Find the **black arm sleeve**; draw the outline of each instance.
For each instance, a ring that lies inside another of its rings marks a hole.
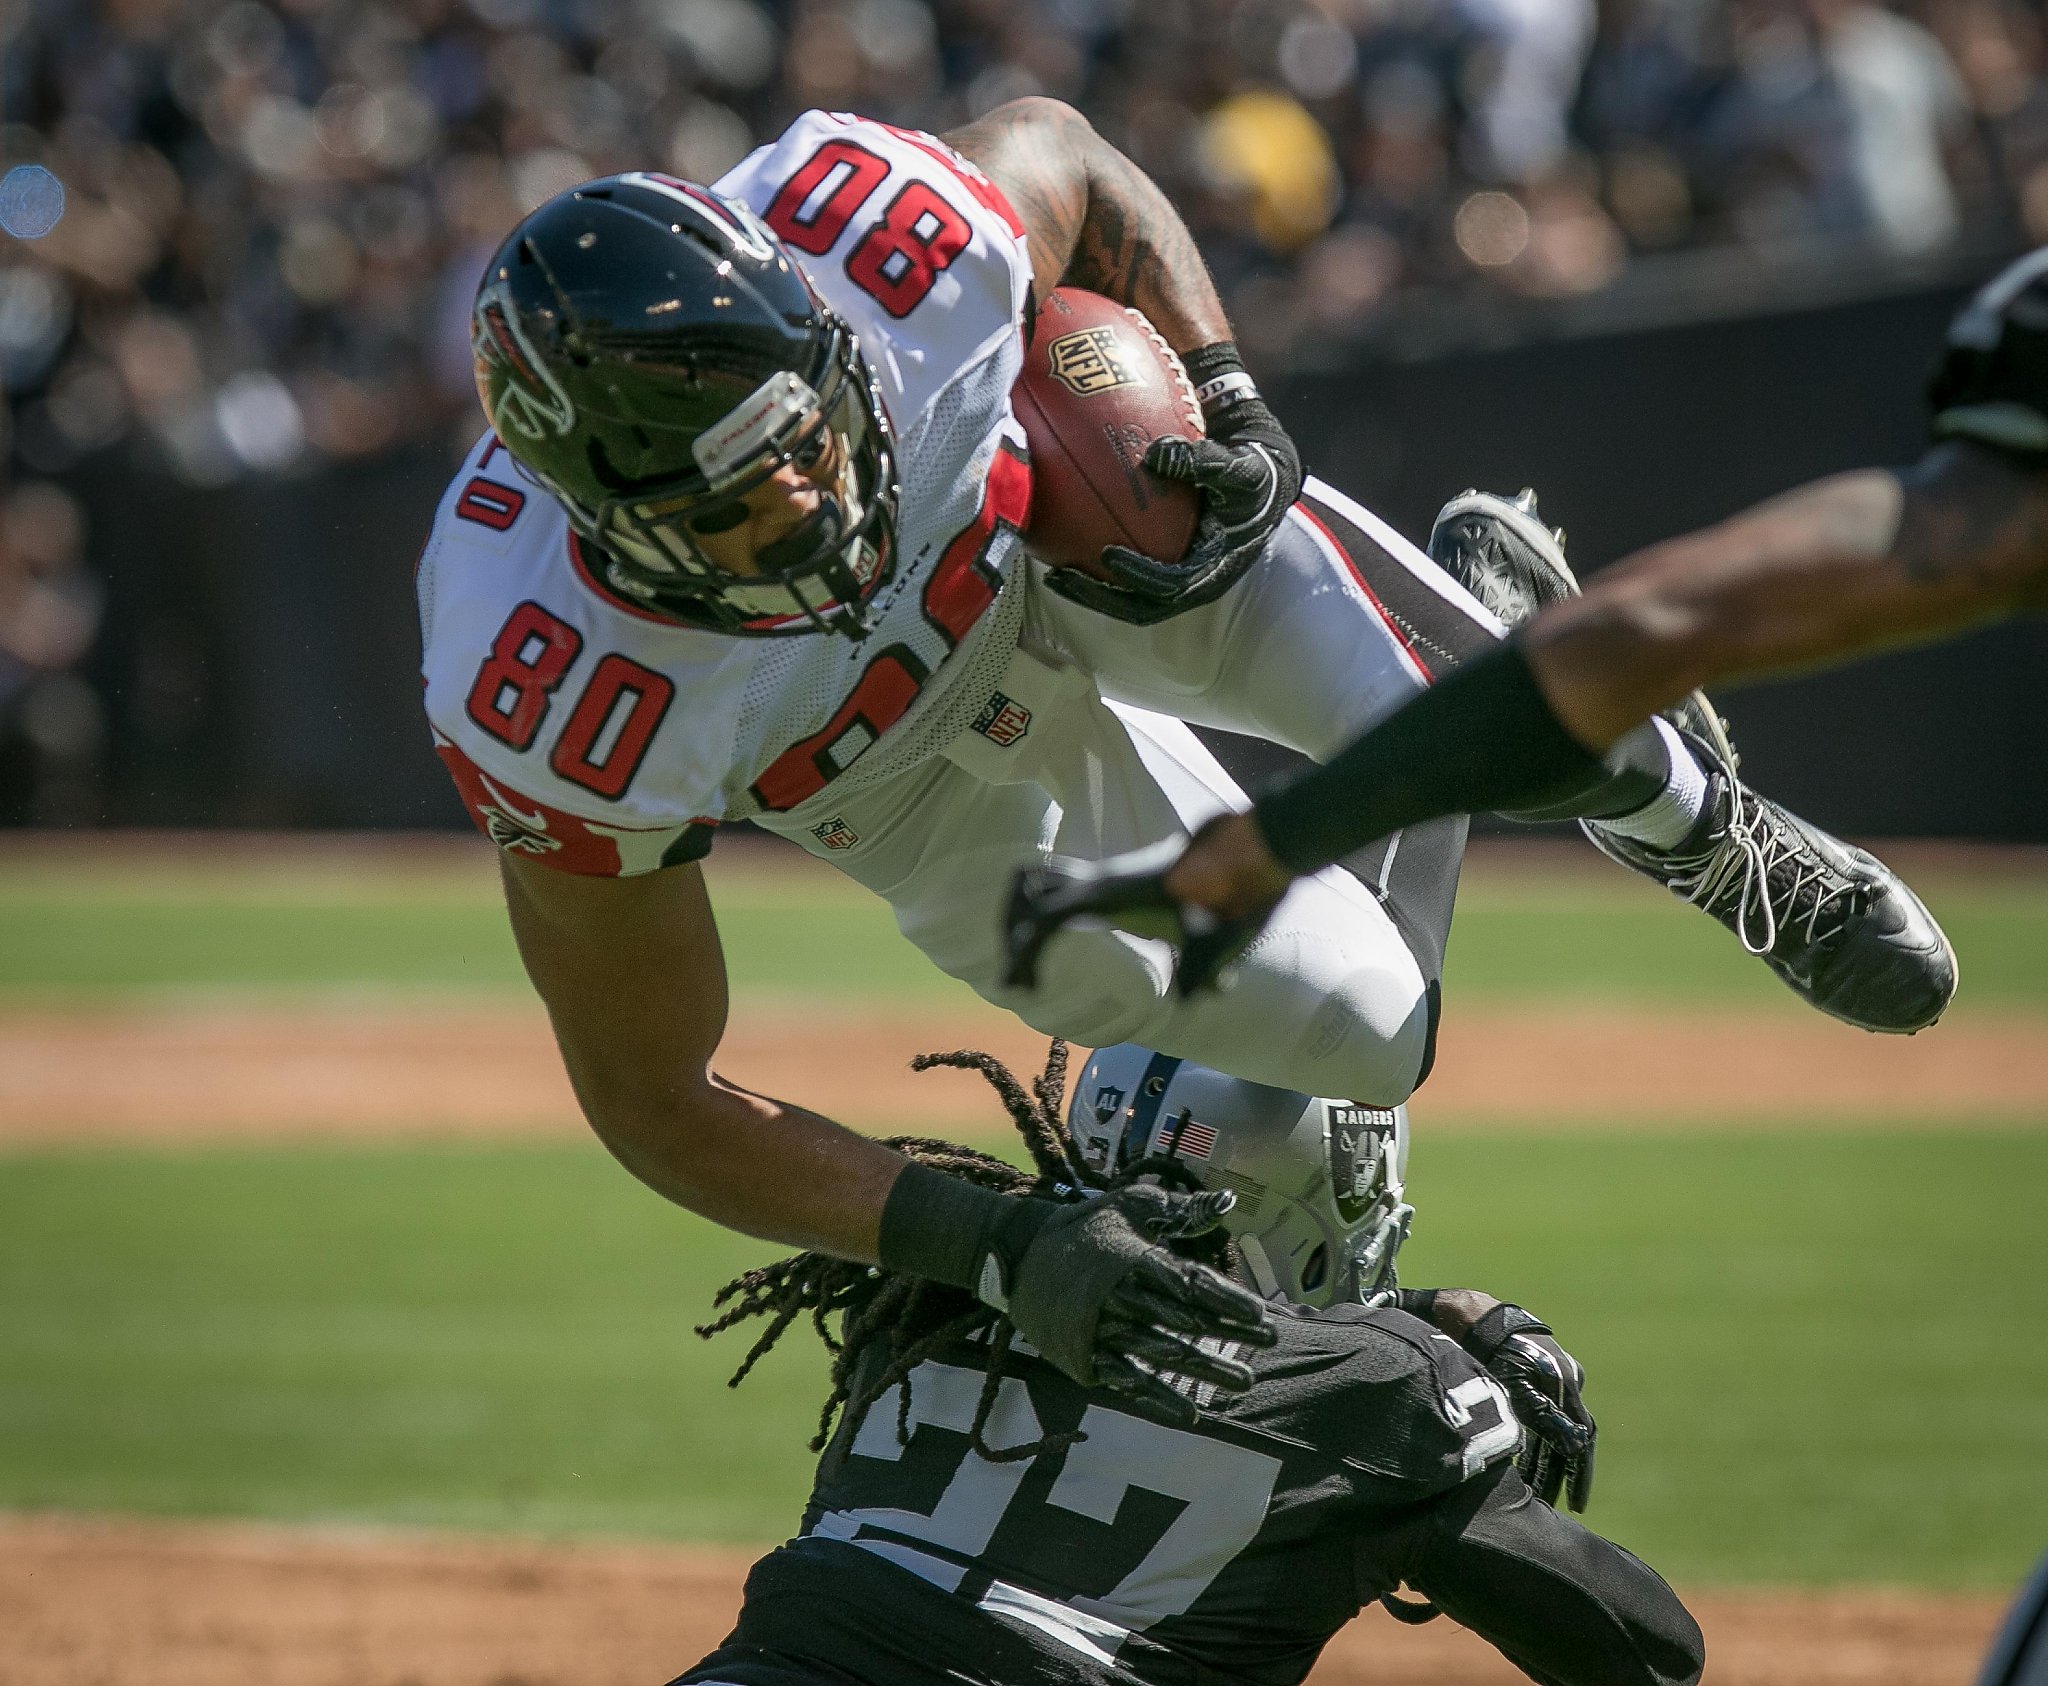
[[[1536,809],[1570,798],[1607,773],[1601,759],[1579,744],[1557,720],[1514,640],[1459,668],[1400,711],[1347,746],[1325,765],[1299,775],[1257,801],[1252,810],[1260,832],[1277,859],[1296,874],[1314,871],[1391,832],[1444,814]]]
[[[1481,1635],[1541,1686],[1695,1686],[1704,1667],[1704,1642],[1698,1626],[1668,1584],[1637,1557],[1536,1500],[1511,1466],[1505,1465],[1436,1500],[1399,1574],[1460,1624]]]

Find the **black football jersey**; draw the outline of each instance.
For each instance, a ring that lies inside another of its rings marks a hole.
[[[2027,457],[2048,458],[2048,247],[2015,261],[1982,289],[1958,315],[1950,328],[1944,356],[1931,382],[1929,394],[1936,437],[1970,439]]]
[[[1342,1307],[1322,1312],[1280,1311],[1275,1348],[1237,1352],[1257,1375],[1246,1395],[1195,1394],[1204,1411],[1195,1429],[1172,1428],[1133,1413],[1113,1394],[1081,1388],[1025,1349],[1010,1352],[984,1440],[997,1454],[1075,1429],[1086,1437],[1061,1448],[994,1462],[971,1451],[969,1432],[987,1377],[986,1341],[960,1341],[913,1372],[907,1419],[898,1387],[838,1434],[823,1458],[801,1535],[756,1566],[736,1633],[683,1680],[757,1686],[799,1681],[911,1686],[921,1682],[1087,1682],[1187,1686],[1225,1679],[1257,1686],[1295,1686],[1333,1633],[1401,1575],[1390,1544],[1420,1507],[1514,1455],[1522,1435],[1500,1386],[1448,1338],[1399,1311]]]

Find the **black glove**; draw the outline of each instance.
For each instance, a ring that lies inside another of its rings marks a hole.
[[[1194,1402],[1170,1383],[1207,1383],[1232,1393],[1244,1391],[1253,1380],[1249,1366],[1198,1346],[1203,1337],[1269,1347],[1276,1340],[1262,1299],[1213,1270],[1179,1256],[1160,1243],[1212,1230],[1235,1202],[1230,1190],[1186,1194],[1136,1184],[1080,1204],[1054,1206],[1016,1261],[1005,1307],[1018,1330],[1046,1359],[1078,1382],[1126,1394],[1153,1415],[1176,1426],[1191,1426],[1197,1418]]]
[[[1561,1493],[1575,1513],[1585,1510],[1593,1481],[1596,1426],[1582,1399],[1584,1368],[1556,1342],[1549,1327],[1520,1306],[1500,1303],[1478,1320],[1459,1343],[1505,1388],[1527,1435],[1517,1468],[1536,1496],[1554,1507]]]
[[[1065,925],[1078,918],[1098,918],[1136,935],[1166,939],[1180,949],[1175,985],[1182,998],[1215,986],[1223,969],[1245,949],[1263,926],[1266,912],[1228,920],[1203,907],[1178,901],[1165,889],[1164,876],[1185,850],[1185,840],[1176,838],[1099,862],[1056,857],[1045,866],[1017,872],[1005,914],[1006,986],[1035,989],[1040,957],[1047,942]]]
[[[1229,1190],[1187,1194],[1141,1184],[1083,1201],[1059,1202],[997,1194],[915,1163],[901,1173],[883,1213],[880,1254],[884,1266],[967,1288],[988,1304],[1007,1312],[1020,1334],[1050,1362],[1081,1385],[1127,1394],[1135,1406],[1176,1426],[1189,1426],[1197,1417],[1193,1401],[1171,1384],[1206,1384],[1241,1393],[1253,1379],[1249,1366],[1199,1346],[1203,1338],[1269,1347],[1276,1339],[1263,1300],[1215,1271],[1179,1256],[1160,1243],[1211,1230],[1235,1202]]]
[[[1233,342],[1225,341],[1187,353],[1184,362],[1204,409],[1208,437],[1196,441],[1170,436],[1152,441],[1143,466],[1159,479],[1196,486],[1203,504],[1192,546],[1184,559],[1155,559],[1121,546],[1106,547],[1099,560],[1108,582],[1069,568],[1047,574],[1048,587],[1080,605],[1131,624],[1150,625],[1216,600],[1252,566],[1300,494],[1304,474],[1298,451],[1247,375]]]

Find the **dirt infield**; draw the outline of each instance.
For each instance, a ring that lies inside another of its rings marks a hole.
[[[0,1675],[11,1686],[514,1686],[655,1686],[688,1666],[724,1634],[747,1558],[700,1548],[519,1542],[288,1530],[233,1524],[141,1523],[30,1516],[0,1519]],[[2000,1612],[1995,1598],[1862,1591],[1815,1593],[1716,1593],[1689,1600],[1707,1633],[1714,1686],[1968,1686]],[[1472,1636],[1444,1622],[1409,1630],[1375,1610],[1338,1637],[1313,1677],[1316,1686],[1508,1686],[1525,1678]]]
[[[0,1012],[0,1143],[130,1139],[189,1140],[341,1134],[566,1134],[582,1128],[541,1009],[531,1003],[452,1003],[425,997],[407,1004],[184,1005]],[[1948,1117],[2048,1122],[2048,1040],[2037,1017],[1976,1017],[1915,1040],[1866,1036],[1817,1018],[1596,1007],[1556,1010],[1466,1008],[1445,1023],[1437,1071],[1416,1102],[1417,1116],[1439,1125],[1590,1122],[1634,1128],[1785,1120],[1910,1124]],[[893,1129],[956,1128],[991,1113],[977,1079],[956,1073],[911,1074],[906,1060],[922,1049],[983,1046],[1028,1069],[1043,1059],[1044,1041],[994,1008],[836,1013],[804,1002],[802,1037],[790,1036],[788,1003],[740,1003],[719,1062],[727,1076],[865,1126]]]

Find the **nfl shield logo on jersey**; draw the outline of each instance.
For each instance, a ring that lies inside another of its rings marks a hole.
[[[836,817],[811,828],[811,833],[825,849],[839,851],[853,848],[859,841],[858,835],[842,817]]]
[[[1000,747],[1010,747],[1022,739],[1028,732],[1032,718],[1031,711],[999,691],[995,691],[980,712],[974,724],[974,729]]]

